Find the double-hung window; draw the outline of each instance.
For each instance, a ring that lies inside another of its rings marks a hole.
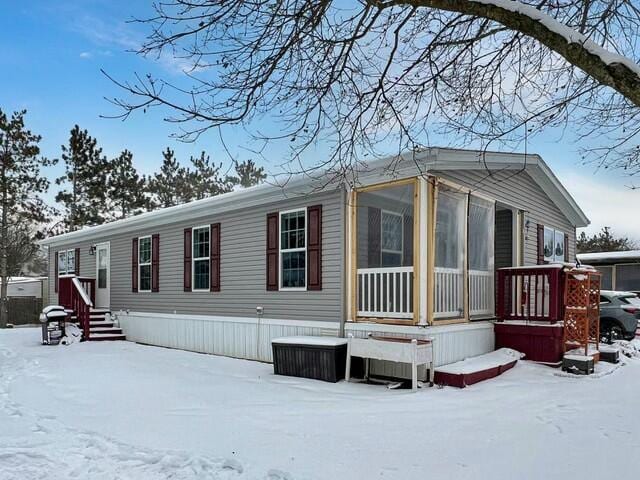
[[[281,280],[280,289],[306,289],[306,209],[300,209],[298,210],[280,212],[280,257],[281,273],[280,278]]]
[[[58,275],[64,275],[78,273],[75,270],[75,249],[68,250],[58,251]]]
[[[381,211],[381,267],[397,267],[403,265],[402,255],[403,251],[403,215],[398,213],[386,211]]]
[[[195,227],[192,230],[192,255],[193,291],[209,291],[210,285],[210,226]]]
[[[152,254],[152,243],[151,236],[147,236],[145,237],[140,237],[138,243],[139,273],[138,277],[139,281],[138,292],[151,292],[152,274],[151,260]]]

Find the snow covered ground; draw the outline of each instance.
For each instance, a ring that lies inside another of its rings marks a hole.
[[[0,480],[63,479],[272,479],[423,479],[427,478],[484,479],[637,478],[640,471],[640,359],[626,359],[621,367],[601,366],[597,377],[569,377],[547,367],[522,362],[502,376],[462,390],[427,388],[415,393],[362,384],[329,383],[274,376],[270,365],[120,342],[98,342],[55,347],[39,346],[39,329],[0,330]]]

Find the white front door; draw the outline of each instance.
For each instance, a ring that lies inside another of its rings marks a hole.
[[[96,245],[96,291],[95,298],[96,308],[109,308],[110,304],[110,245],[108,242]]]

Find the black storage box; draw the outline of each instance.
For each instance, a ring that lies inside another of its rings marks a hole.
[[[566,355],[563,357],[562,370],[570,373],[588,375],[594,373],[594,362],[593,357],[589,356],[577,355]]]
[[[618,349],[614,347],[614,348],[602,346],[600,348],[600,360],[605,362],[617,364],[620,361],[619,356],[620,353]]]
[[[343,338],[329,337],[301,336],[297,337],[285,337],[272,340],[274,374],[322,380],[334,383],[344,378],[345,374],[347,346],[347,340]]]

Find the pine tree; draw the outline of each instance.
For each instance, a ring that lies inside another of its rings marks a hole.
[[[237,175],[232,181],[236,184],[244,188],[250,187],[262,183],[267,177],[263,167],[257,167],[253,160],[248,160],[240,163],[236,162],[235,165],[235,170]]]
[[[578,238],[576,246],[578,253],[605,252],[608,251],[623,251],[632,250],[638,248],[638,244],[627,237],[616,237],[613,235],[610,227],[604,227],[600,232],[589,237],[583,231]]]
[[[86,130],[81,130],[77,124],[70,132],[69,146],[62,145],[62,158],[65,163],[65,174],[56,180],[57,185],[67,184],[68,188],[59,192],[56,197],[56,201],[62,204],[65,209],[63,223],[67,230],[72,231],[84,226],[104,223],[108,218],[108,214],[106,202],[107,196],[107,184],[109,163],[98,146],[96,139],[90,136]]]
[[[152,196],[153,206],[163,208],[180,204],[190,200],[191,196],[187,187],[189,174],[188,170],[181,166],[175,156],[175,152],[168,147],[163,153],[163,162],[159,173],[156,173],[149,181],[149,191]]]
[[[188,170],[189,174],[188,177],[191,197],[197,200],[229,192],[233,189],[234,183],[232,178],[228,177],[223,178],[220,173],[222,168],[222,164],[218,165],[212,163],[209,156],[203,151],[199,157],[191,157],[190,160],[194,170]]]
[[[8,320],[8,278],[11,274],[8,256],[13,255],[10,244],[16,226],[24,225],[28,222],[45,222],[52,211],[39,196],[48,190],[49,182],[46,177],[41,175],[40,169],[56,163],[56,161],[40,157],[39,143],[42,138],[26,129],[24,121],[25,111],[14,112],[10,118],[0,109],[0,207],[1,211],[0,230],[0,328],[4,328]]]
[[[132,162],[133,154],[129,151],[125,149],[119,156],[111,160],[109,166],[108,191],[109,205],[111,212],[111,216],[115,218],[124,218],[130,215],[135,215],[141,212],[148,207],[148,200],[146,197],[146,180],[138,174]]]

